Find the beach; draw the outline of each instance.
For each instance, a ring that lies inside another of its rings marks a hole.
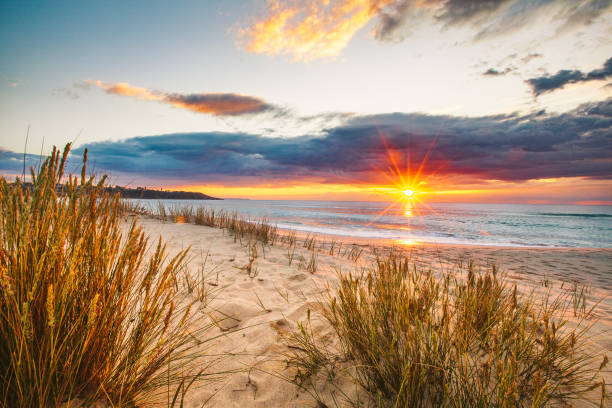
[[[332,241],[308,235],[297,239],[294,253],[290,254],[287,244],[278,241],[272,246],[237,238],[223,229],[183,223],[163,221],[147,216],[139,216],[138,221],[153,243],[160,236],[166,244],[170,255],[189,248],[188,261],[185,272],[194,278],[203,274],[209,295],[198,311],[202,322],[213,322],[214,326],[208,333],[210,337],[219,336],[207,346],[207,356],[224,356],[209,367],[209,372],[227,372],[219,381],[194,388],[187,394],[185,407],[208,406],[221,407],[232,406],[255,407],[290,406],[315,406],[313,396],[288,381],[295,378],[295,371],[286,367],[285,356],[291,351],[283,339],[297,327],[297,322],[311,320],[313,330],[324,341],[335,342],[331,330],[317,313],[319,301],[328,289],[333,289],[338,282],[338,273],[358,274],[372,265],[376,256],[395,252],[407,256],[420,267],[433,269],[436,274],[452,274],[471,260],[476,270],[490,269],[494,263],[505,276],[510,286],[516,284],[519,292],[554,296],[566,292],[574,285],[585,292],[584,311],[594,307],[588,324],[592,324],[589,350],[602,356],[612,350],[612,300],[609,295],[612,288],[612,250],[591,248],[542,248],[429,244],[405,245],[381,241],[352,240],[346,237]],[[319,390],[322,400],[332,401],[331,389],[323,383]],[[342,387],[349,394],[356,392],[356,387],[347,380]],[[609,371],[601,373],[607,384],[612,383],[612,377]],[[126,229],[134,216],[128,216],[122,225]],[[313,252],[316,256],[313,268]]]
[[[7,2],[1,7],[0,138],[0,407],[93,408],[309,407],[324,408],[612,407],[612,40],[612,0],[289,0],[68,2]]]

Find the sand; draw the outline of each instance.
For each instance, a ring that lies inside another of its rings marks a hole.
[[[295,374],[285,367],[283,356],[288,350],[282,340],[282,335],[296,327],[296,322],[305,320],[309,309],[314,310],[322,292],[337,281],[337,272],[358,272],[372,262],[374,245],[379,252],[391,250],[388,242],[383,249],[380,243],[371,244],[360,242],[355,246],[345,237],[339,254],[330,255],[330,242],[318,242],[318,262],[315,274],[305,270],[312,253],[298,242],[293,263],[289,265],[286,245],[280,243],[262,250],[260,243],[250,276],[245,268],[249,263],[247,242],[236,242],[232,236],[220,229],[187,224],[178,224],[141,216],[139,220],[145,233],[155,240],[160,235],[167,244],[170,255],[190,247],[190,261],[186,272],[195,277],[204,271],[206,284],[210,291],[206,306],[197,311],[203,322],[216,321],[217,325],[210,330],[210,336],[220,336],[207,347],[209,355],[226,355],[208,371],[232,371],[220,381],[193,389],[185,401],[185,407],[211,406],[216,407],[258,407],[315,406],[312,396],[280,377],[291,377]],[[612,268],[612,249],[558,249],[483,247],[438,245],[397,245],[393,248],[409,254],[415,262],[432,267],[438,272],[453,270],[460,263],[472,259],[484,268],[495,262],[522,291],[557,291],[575,282],[590,286],[587,308],[594,300],[601,300],[595,310],[593,351],[610,354],[612,347]],[[313,326],[322,337],[329,336],[329,329],[313,312]],[[357,260],[349,259],[351,250],[353,255],[361,254]],[[606,383],[612,383],[612,377],[606,372]]]

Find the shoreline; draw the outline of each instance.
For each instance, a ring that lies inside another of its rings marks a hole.
[[[399,252],[423,263],[435,261],[439,261],[442,253],[444,260],[443,264],[447,267],[454,267],[459,262],[472,258],[486,261],[486,267],[495,264],[506,272],[521,280],[548,279],[552,277],[564,282],[580,282],[591,285],[595,284],[599,289],[612,291],[612,248],[540,247],[524,247],[436,243],[414,243],[409,245],[386,239],[370,239],[340,235],[309,233],[278,227],[279,234],[286,236],[293,234],[302,242],[308,239],[313,239],[320,244],[348,246],[356,246],[371,252],[377,250]],[[144,219],[171,224],[171,221],[162,221],[151,215],[139,216],[140,223]],[[179,222],[174,224],[223,230],[218,227],[209,227]],[[583,270],[591,271],[590,276],[584,276]],[[610,298],[610,309],[612,314],[612,298]],[[516,259],[517,254],[520,259]]]
[[[339,241],[361,245],[379,245],[403,247],[410,248],[410,247],[431,246],[454,248],[472,248],[513,250],[511,249],[524,250],[580,251],[600,251],[612,253],[612,247],[573,247],[551,246],[506,245],[502,244],[497,245],[493,244],[484,244],[476,243],[472,244],[464,243],[442,243],[422,241],[414,241],[410,243],[401,242],[406,240],[383,238],[373,238],[359,237],[341,234],[336,234],[312,232],[281,227],[277,227],[279,231],[286,233],[295,232],[298,237],[305,238],[309,236],[323,237],[328,241]]]
[[[169,209],[179,212],[189,208],[194,211],[201,207],[206,211],[231,214],[235,213],[242,218],[257,221],[265,219],[267,223],[285,231],[294,231],[299,234],[324,236],[330,240],[383,243],[390,245],[407,243],[411,245],[433,244],[437,245],[480,246],[506,248],[578,249],[612,249],[612,244],[605,229],[609,227],[610,219],[596,220],[590,216],[612,216],[612,209],[596,210],[597,214],[590,214],[588,209],[560,208],[560,215],[570,215],[578,217],[559,220],[549,217],[541,220],[537,214],[539,210],[518,205],[496,207],[488,204],[481,212],[476,206],[455,205],[433,209],[429,212],[415,214],[415,219],[406,218],[395,212],[388,213],[389,219],[375,221],[384,208],[378,209],[375,202],[372,209],[348,206],[341,210],[335,209],[333,201],[310,205],[297,201],[281,205],[267,204],[263,201],[252,201],[252,205],[231,201],[205,204],[169,202],[146,200],[131,200],[132,203],[141,205],[150,212],[155,212],[160,205],[165,203]],[[580,212],[585,212],[586,218],[581,218]]]

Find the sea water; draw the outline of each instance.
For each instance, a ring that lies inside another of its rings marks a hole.
[[[228,200],[213,201],[187,200],[133,200],[151,209],[156,209],[161,202],[167,207],[201,206],[238,213],[256,218],[266,218],[278,227],[306,233],[326,234],[375,240],[380,239],[396,241],[400,243],[427,243],[477,245],[597,248],[612,248],[612,206],[554,205],[431,203],[412,206],[396,205],[389,207],[389,203],[379,202],[253,200]]]

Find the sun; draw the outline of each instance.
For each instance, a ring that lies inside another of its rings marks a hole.
[[[417,193],[416,191],[409,188],[404,190],[403,189],[403,193],[406,197],[410,198],[414,197]]]
[[[415,217],[419,212],[419,207],[424,207],[434,213],[436,212],[424,201],[429,193],[431,195],[431,188],[427,187],[428,179],[432,177],[443,167],[445,163],[433,171],[427,171],[426,167],[429,156],[436,142],[437,137],[433,139],[428,149],[422,159],[419,165],[412,167],[410,161],[410,149],[407,149],[403,152],[389,147],[383,135],[379,132],[380,137],[386,151],[387,163],[381,168],[375,165],[371,167],[383,178],[387,180],[387,184],[379,187],[373,187],[378,191],[393,197],[391,203],[383,210],[378,213],[367,225],[370,225],[397,205],[400,204],[405,207],[404,216],[408,218]]]

